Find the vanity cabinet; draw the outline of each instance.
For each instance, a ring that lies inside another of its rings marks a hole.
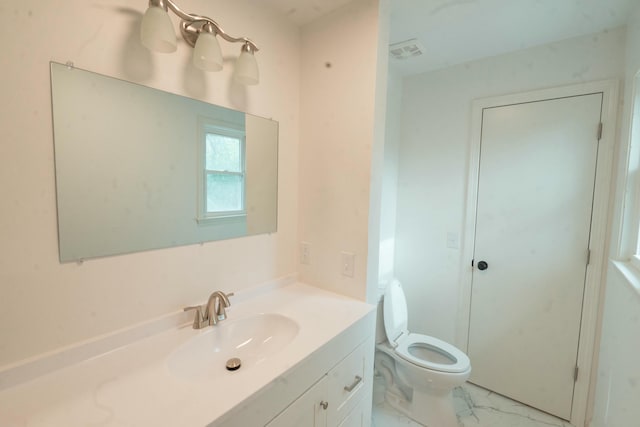
[[[360,345],[343,359],[276,417],[265,426],[270,427],[368,427],[370,423],[371,396],[372,378],[373,373],[369,339]],[[368,405],[366,399],[369,399]]]

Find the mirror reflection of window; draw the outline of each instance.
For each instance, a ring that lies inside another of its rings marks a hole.
[[[199,186],[198,219],[199,224],[210,224],[229,219],[246,219],[246,132],[243,123],[237,123],[205,117],[201,117],[198,122],[199,130],[199,157],[200,171],[198,175]]]
[[[204,193],[200,213],[201,219],[214,219],[222,217],[241,216],[246,215],[245,206],[245,132],[241,130],[219,126],[205,125],[204,134],[204,168],[202,188]]]

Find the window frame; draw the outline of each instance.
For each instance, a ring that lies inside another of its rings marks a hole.
[[[624,166],[623,170],[624,176],[623,180],[624,186],[622,190],[621,200],[620,224],[617,228],[617,252],[614,256],[620,261],[627,262],[640,274],[640,69],[633,77],[631,81],[631,99],[630,110],[627,114],[627,122],[628,135],[622,137],[626,140],[626,147],[622,147],[626,152],[622,161]],[[625,128],[624,122],[621,128]]]

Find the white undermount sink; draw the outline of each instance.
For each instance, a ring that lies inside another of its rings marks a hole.
[[[295,338],[299,329],[298,323],[288,317],[273,313],[263,313],[236,319],[230,317],[214,326],[209,326],[183,344],[170,354],[167,360],[168,369],[174,375],[188,380],[199,381],[205,381],[222,376],[227,376],[250,369],[255,366],[260,364],[281,350]],[[242,361],[240,368],[236,371],[230,371],[226,369],[227,361],[232,358],[238,358]]]

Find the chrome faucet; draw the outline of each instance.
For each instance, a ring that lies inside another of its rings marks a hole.
[[[207,326],[215,325],[220,321],[226,319],[226,310],[231,304],[228,297],[235,295],[232,293],[226,294],[220,291],[214,291],[209,297],[207,304],[203,306],[198,305],[196,306],[185,307],[184,311],[196,310],[193,325],[193,329],[201,329]]]

